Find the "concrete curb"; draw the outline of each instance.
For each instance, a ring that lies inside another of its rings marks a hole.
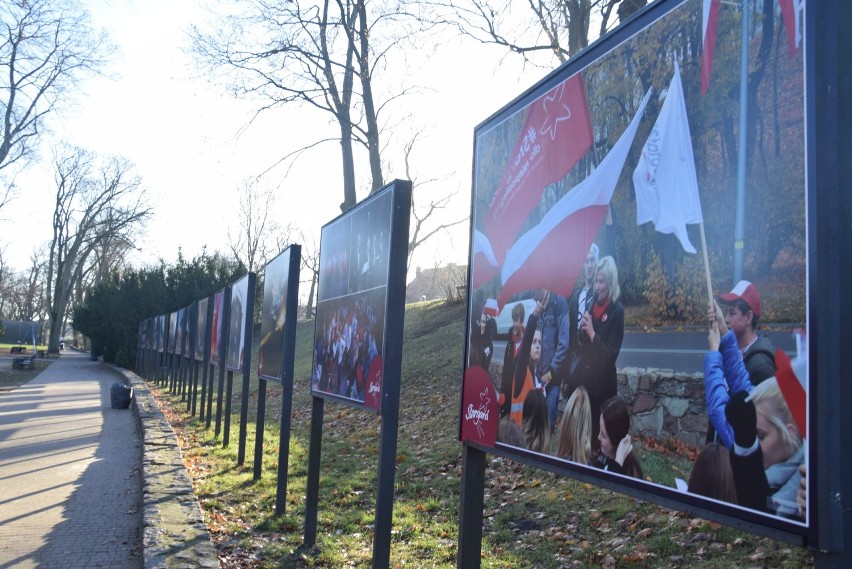
[[[142,471],[143,479],[142,503],[143,511],[143,553],[145,569],[169,569],[220,568],[219,563],[197,499],[192,488],[191,480],[185,468],[176,436],[170,424],[163,415],[144,380],[131,371],[112,366],[116,373],[133,387],[132,408],[143,443]]]

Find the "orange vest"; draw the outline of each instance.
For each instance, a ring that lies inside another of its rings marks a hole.
[[[534,387],[532,375],[528,366],[521,391],[518,397],[514,397],[514,388],[512,392],[513,394],[511,401],[510,417],[518,426],[522,426],[523,413],[523,404],[528,394]]]

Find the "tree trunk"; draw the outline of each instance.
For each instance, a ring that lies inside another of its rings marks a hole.
[[[360,23],[359,30],[360,52],[358,59],[362,89],[362,96],[367,127],[367,143],[372,182],[371,190],[376,191],[384,185],[381,163],[379,136],[379,131],[372,91],[371,82],[369,35],[369,30],[367,19],[365,1],[361,0],[356,4]]]
[[[346,212],[354,206],[356,202],[355,173],[353,149],[352,146],[352,128],[349,115],[346,112],[345,117],[341,117],[339,121],[341,132],[341,145],[343,172],[344,200],[340,207],[342,212]]]

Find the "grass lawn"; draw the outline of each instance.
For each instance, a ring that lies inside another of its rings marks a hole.
[[[369,567],[371,561],[380,419],[373,413],[325,402],[317,544],[308,551],[302,546],[311,404],[309,380],[313,322],[298,325],[286,514],[274,514],[281,387],[269,384],[262,479],[253,482],[254,417],[250,418],[245,466],[236,467],[238,415],[232,419],[231,445],[227,450],[197,419],[186,414],[178,396],[153,389],[180,438],[183,454],[223,567]],[[693,569],[717,567],[800,567],[814,564],[810,551],[748,534],[492,455],[487,464],[482,553],[482,567],[689,567]],[[406,311],[405,336],[391,560],[393,567],[456,567],[461,454],[457,434],[465,305],[433,302],[410,305]],[[637,444],[644,469],[652,479],[689,475],[689,462],[652,451],[644,441]],[[257,379],[252,379],[251,413],[256,409]],[[239,393],[235,393],[233,409],[239,409]],[[237,392],[242,381],[234,379]]]
[[[27,370],[22,370],[12,369],[12,363],[13,357],[4,356],[0,358],[0,392],[8,391],[30,381],[48,366],[52,363],[51,360],[43,358],[36,358],[34,368]]]

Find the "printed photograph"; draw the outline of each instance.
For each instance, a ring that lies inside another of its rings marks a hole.
[[[317,309],[312,374],[312,390],[335,395],[361,403],[365,402],[365,395],[368,391],[372,373],[381,372],[371,365],[383,352],[386,299],[386,287],[379,287],[364,292],[319,303]]]
[[[220,359],[219,355],[220,347],[219,340],[222,336],[223,324],[223,314],[225,291],[221,290],[214,294],[213,303],[213,312],[211,325],[210,342],[210,361],[211,365],[220,365]]]
[[[198,301],[197,306],[197,323],[195,349],[195,359],[201,362],[204,358],[208,332],[207,325],[207,316],[209,300],[207,297]]]
[[[170,313],[168,320],[168,353],[176,354],[177,339],[176,332],[178,320],[178,312],[177,311]]]
[[[576,65],[482,123],[475,132],[474,175],[466,368],[486,370],[497,396],[499,421],[489,423],[499,445],[543,462],[566,460],[607,476],[627,477],[806,525],[809,513],[800,482],[814,475],[807,460],[808,336],[804,65],[800,18],[787,17],[773,1],[751,6],[746,75],[741,75],[742,36],[739,11],[724,3],[687,0],[579,70]],[[462,433],[482,433],[482,413],[473,413],[477,429]],[[740,100],[740,81],[747,81],[746,100]],[[477,401],[463,401],[463,409],[479,409]]]
[[[282,377],[284,345],[284,331],[287,316],[286,312],[290,259],[291,252],[288,248],[269,262],[265,267],[264,284],[264,292],[261,316],[261,339],[259,344],[258,365],[258,377],[281,381]]]
[[[249,293],[248,286],[249,276],[248,274],[232,285],[226,365],[227,369],[237,371],[242,369],[245,356],[245,341],[246,319],[252,317],[253,307],[249,305]]]

